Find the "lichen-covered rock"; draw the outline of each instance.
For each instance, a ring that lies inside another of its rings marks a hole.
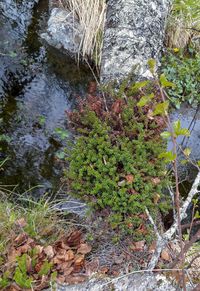
[[[82,290],[93,291],[113,291],[111,290],[118,291],[144,291],[148,290],[163,291],[167,291],[165,290],[171,291],[180,290],[177,286],[173,286],[169,280],[165,276],[161,275],[156,276],[152,274],[133,274],[131,275],[125,276],[118,279],[117,278],[113,280],[112,279],[102,280],[92,279],[86,283],[74,285],[63,285],[57,287],[57,291],[78,291]]]
[[[41,34],[41,37],[47,41],[50,45],[58,49],[60,49],[65,53],[67,53],[72,56],[76,56],[78,54],[80,46],[82,32],[81,27],[78,21],[72,12],[62,8],[52,8],[50,17],[48,21],[48,27],[46,32]]]
[[[25,0],[20,1],[6,0],[0,0],[0,13],[4,16],[13,21],[13,23],[15,27],[17,26],[20,33],[23,34],[25,33],[31,21],[33,9],[35,5],[36,4],[37,4],[39,0],[31,0],[33,1]]]
[[[159,59],[163,44],[166,20],[170,6],[171,0],[108,0],[107,17],[104,38],[101,72],[101,81],[104,83],[114,80],[121,80],[133,70],[136,76],[149,78],[151,75],[146,64],[149,58]]]

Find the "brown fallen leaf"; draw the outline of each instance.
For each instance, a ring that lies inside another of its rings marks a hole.
[[[86,275],[91,276],[92,274],[97,272],[99,268],[99,260],[100,259],[96,258],[91,261],[90,262],[86,261],[85,264],[85,269]]]
[[[39,261],[35,266],[34,268],[37,273],[39,273],[44,263],[43,261]]]
[[[165,250],[162,250],[161,254],[161,258],[166,261],[171,261],[171,258],[167,249],[163,249]]]
[[[131,184],[134,180],[134,179],[133,175],[129,174],[130,175],[126,175],[125,177],[128,183]]]
[[[55,254],[52,246],[48,246],[44,248],[44,252],[47,256],[47,257],[51,259],[52,258],[53,258]]]
[[[79,273],[82,269],[84,265],[84,255],[79,254],[77,255],[76,256],[74,260],[74,271],[75,273]]]
[[[154,253],[156,249],[157,242],[155,241],[153,241],[150,246],[149,249],[149,253]]]
[[[52,260],[53,265],[54,264],[61,265],[63,262],[63,260],[59,259],[56,255]]]
[[[114,259],[114,263],[118,265],[122,264],[122,263],[124,260],[124,255],[123,254],[119,256],[115,256]]]
[[[71,267],[64,270],[64,276],[66,277],[70,275],[73,271],[74,269],[75,268]]]
[[[63,240],[65,243],[71,247],[72,247],[76,246],[80,244],[81,236],[82,236],[82,232],[78,230],[73,232],[65,239],[67,240]]]
[[[67,253],[67,251],[63,249],[59,249],[59,251],[58,249],[56,255],[57,259],[65,261],[66,251]]]
[[[73,262],[74,261],[63,262],[59,260],[60,261],[53,261],[53,263],[59,265],[55,268],[58,270],[64,271],[66,269],[70,268],[72,266]]]
[[[117,114],[121,113],[122,110],[123,100],[119,99],[115,101],[112,106],[112,112],[116,113]]]
[[[61,249],[69,250],[70,248],[63,240],[65,238],[62,238],[62,240],[60,240],[55,243],[53,247],[55,252],[57,252]]]
[[[65,279],[66,279],[64,275],[58,275],[57,277],[57,281],[60,285],[61,284],[65,283]]]
[[[154,185],[156,185],[160,184],[161,180],[157,177],[153,178],[151,180]]]
[[[23,245],[19,247],[18,246],[18,251],[20,251],[22,255],[23,254],[26,253],[32,249],[32,247],[28,244],[27,243]]]
[[[61,248],[66,249],[64,250],[69,250],[71,248],[62,241],[61,244]]]
[[[109,267],[105,266],[102,266],[99,270],[99,272],[103,274],[107,274],[109,270]]]
[[[37,281],[34,285],[34,291],[40,291],[45,289],[49,287],[49,279],[47,275],[43,275],[41,279]],[[25,290],[27,290],[26,288]]]
[[[82,255],[89,253],[91,250],[92,249],[91,246],[85,243],[84,243],[80,245],[77,251],[77,253],[84,254]]]
[[[130,249],[133,251],[143,251],[144,250],[145,242],[146,241],[139,241],[134,243],[132,244],[134,245],[130,246]]]
[[[87,278],[86,276],[82,275],[78,275],[74,276],[71,276],[65,277],[65,282],[69,284],[76,284],[84,282]]]
[[[8,263],[9,264],[17,260],[15,259],[19,256],[21,256],[21,250],[16,249],[13,247],[11,247],[8,253],[7,259]]]
[[[41,254],[44,248],[44,247],[40,245],[36,245],[35,248],[37,254]]]
[[[65,261],[69,261],[74,259],[74,252],[72,250],[68,250],[66,253],[65,257]]]
[[[115,270],[115,269],[111,271],[111,274],[116,277],[118,277],[120,273],[120,271],[119,270]]]
[[[148,233],[147,229],[144,223],[143,224],[142,223],[138,229],[138,231],[139,233],[144,235]]]
[[[133,195],[138,195],[140,193],[138,192],[133,189],[129,189],[129,193]]]
[[[32,260],[30,256],[28,255],[26,255],[26,267],[27,273],[31,273],[32,269],[33,269],[32,266]]]
[[[16,220],[15,224],[21,228],[24,228],[27,224],[24,218],[22,218],[17,220]]]
[[[5,289],[5,291],[22,291],[22,289],[15,283],[12,284]]]
[[[84,255],[79,254],[75,256],[74,260],[74,264],[77,265],[82,265],[82,264],[84,261]]]
[[[14,241],[16,245],[20,245],[25,243],[27,241],[28,237],[29,236],[25,233],[22,233],[20,234],[16,237]]]

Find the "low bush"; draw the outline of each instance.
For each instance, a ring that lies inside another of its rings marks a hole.
[[[190,104],[195,103],[199,103],[200,99],[200,69],[199,71],[200,63],[200,55],[195,53],[191,56],[186,56],[180,49],[174,52],[167,52],[163,58],[163,65],[162,72],[166,75],[167,79],[173,82],[176,85],[166,90],[172,102],[178,107],[180,106],[181,102],[189,102]]]
[[[89,95],[86,100],[80,102],[78,111],[68,113],[71,124],[77,134],[76,141],[69,154],[69,168],[66,172],[66,176],[69,188],[71,194],[86,201],[93,207],[100,210],[107,209],[109,222],[114,229],[118,229],[124,233],[133,234],[136,240],[149,235],[151,231],[150,226],[146,223],[147,219],[145,209],[147,208],[154,217],[161,211],[165,211],[168,207],[167,198],[163,194],[163,190],[168,180],[165,169],[165,163],[157,157],[165,149],[166,145],[160,137],[160,133],[165,126],[164,119],[157,113],[153,114],[153,110],[160,99],[157,89],[154,88],[155,94],[150,94],[153,88],[145,81],[131,86],[126,91],[126,98],[119,97],[110,97],[111,101],[107,111],[102,98]]]

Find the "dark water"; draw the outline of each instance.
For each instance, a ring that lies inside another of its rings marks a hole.
[[[35,1],[21,0],[0,0],[0,134],[4,136],[4,140],[0,142],[0,160],[8,158],[7,162],[4,165],[4,170],[0,172],[1,176],[1,185],[18,185],[18,191],[24,191],[31,187],[39,185],[43,185],[42,192],[51,189],[55,190],[59,187],[61,172],[61,167],[55,158],[56,152],[64,145],[55,131],[56,128],[66,129],[66,121],[65,110],[72,107],[77,95],[84,95],[88,83],[92,78],[90,72],[84,67],[78,67],[73,60],[54,49],[41,42],[39,34],[45,30],[48,17],[48,0]]]

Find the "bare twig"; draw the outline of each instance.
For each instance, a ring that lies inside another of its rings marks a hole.
[[[181,226],[183,230],[184,229],[189,228],[191,225],[191,223],[186,223],[188,224],[185,224]],[[193,223],[193,227],[194,226],[200,225],[200,221],[194,221]]]
[[[199,291],[200,289],[200,283],[192,290],[193,291]]]
[[[164,268],[166,269],[157,269],[151,270],[147,269],[145,270],[140,270],[134,271],[129,273],[115,278],[101,285],[101,287],[107,286],[108,285],[114,282],[124,278],[130,276],[134,274],[141,273],[153,273],[151,272],[155,273],[170,272],[178,272],[183,270],[178,268],[176,269]]]
[[[168,190],[171,197],[172,203],[173,213],[173,217],[175,221],[176,216],[175,207],[174,195],[173,190],[171,187],[168,187]]]
[[[190,269],[192,265],[196,259],[200,258],[200,254],[199,254],[195,256],[192,260],[187,267],[187,269]]]
[[[191,240],[186,243],[183,249],[184,253],[187,253],[190,248],[193,244],[194,243],[199,239],[200,239],[200,229],[191,239]],[[169,268],[173,268],[174,267],[179,263],[181,255],[181,253],[179,253],[175,260],[174,260],[172,264],[169,265]]]
[[[156,234],[158,239],[161,239],[161,237],[158,230],[156,225],[154,221],[147,208],[145,209],[147,210],[145,210],[149,220],[153,226],[154,228],[154,230]]]

